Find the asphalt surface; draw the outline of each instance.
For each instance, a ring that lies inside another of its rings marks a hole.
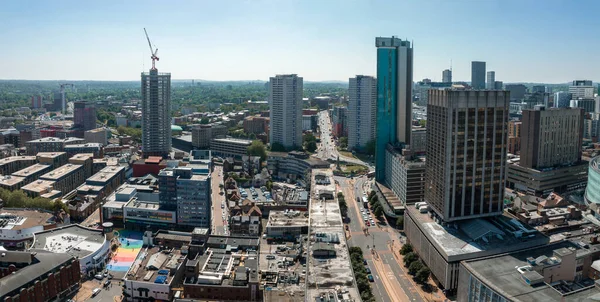
[[[370,165],[365,163],[359,159],[345,156],[339,153],[335,144],[333,140],[331,120],[326,110],[318,112],[318,115],[320,134],[321,143],[318,147],[316,156],[323,160],[331,159],[336,161],[339,155],[340,162],[342,161],[355,164],[364,165],[371,167]]]
[[[390,246],[391,240],[400,240],[401,236],[399,232],[392,228],[387,226],[386,222],[379,223],[375,217],[370,213],[372,218],[377,222],[377,226],[365,227],[359,208],[364,206],[356,201],[356,197],[363,197],[365,183],[368,181],[366,177],[359,177],[352,180],[342,177],[335,177],[344,193],[349,208],[348,212],[348,216],[350,220],[348,223],[351,235],[348,241],[349,246],[358,246],[362,248],[364,254],[375,281],[371,283],[373,292],[377,301],[390,302],[399,300],[402,301],[424,301],[407,277],[394,255],[398,250],[392,251]],[[381,264],[377,270],[374,264],[374,258],[368,250],[374,246]],[[368,234],[362,231],[366,227]],[[387,283],[387,289],[384,283]]]
[[[225,225],[228,218],[228,212],[226,209],[222,209],[221,206],[225,201],[225,194],[222,195],[220,194],[221,190],[219,186],[221,184],[223,184],[222,168],[223,167],[219,165],[215,165],[211,178],[212,178],[212,199],[211,197],[212,205],[212,210],[211,208],[212,216],[211,222],[212,226],[212,233],[218,235],[222,235],[226,234]]]

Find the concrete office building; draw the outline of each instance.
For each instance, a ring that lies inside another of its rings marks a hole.
[[[96,111],[94,105],[88,103],[83,101],[74,102],[74,127],[80,128],[81,130],[86,131],[91,130],[96,128]]]
[[[110,131],[108,129],[101,127],[103,128],[98,128],[89,130],[84,132],[84,138],[86,142],[91,143],[98,143],[102,145],[103,146],[107,146],[108,144],[108,136]]]
[[[504,180],[506,156],[507,126],[509,99],[509,93],[505,91],[485,91],[456,89],[430,90],[429,101],[427,109],[428,118],[427,125],[427,150],[425,199],[441,220],[448,222],[479,217],[500,215],[503,210]]]
[[[374,77],[361,75],[349,79],[349,88],[348,111],[347,122],[348,120],[348,150],[362,150],[370,141],[375,139],[376,110],[377,106],[377,81]]]
[[[386,154],[386,163],[389,168],[385,171],[389,174],[385,176],[387,181],[386,185],[391,189],[401,202],[399,205],[389,204],[393,211],[398,214],[402,213],[405,206],[424,201],[425,179],[426,164],[425,163],[425,157],[414,154],[412,150],[398,150],[389,145]]]
[[[524,98],[526,93],[527,93],[527,88],[525,85],[521,84],[507,84],[504,89],[510,92],[511,101],[520,101]]]
[[[539,169],[552,167],[560,165],[567,165],[576,163],[581,160],[583,133],[583,123],[584,113],[582,109],[578,108],[545,109],[544,107],[538,107],[533,110],[523,110],[522,123],[522,140],[520,165],[529,168],[535,168]]]
[[[376,37],[375,42],[377,49],[377,88],[376,139],[376,181],[385,183],[386,167],[385,155],[388,144],[410,145],[411,141],[412,119],[413,51],[409,41],[403,40],[393,37]]]
[[[237,159],[241,159],[241,157],[248,154],[247,148],[252,144],[251,140],[240,139],[236,138],[227,137],[225,138],[216,138],[211,141],[211,151],[213,156],[225,158],[226,157],[232,157]]]
[[[587,179],[587,164],[581,162],[581,155],[583,135],[583,108],[562,108],[546,109],[540,106],[533,110],[523,110],[523,117],[521,129],[521,143],[520,158],[512,160],[507,169],[507,187],[533,195],[544,197],[553,192],[560,194],[572,192],[585,187]]]
[[[442,72],[442,82],[447,83],[451,83],[452,81],[452,71],[449,69],[447,69]]]
[[[276,144],[280,144],[284,147],[289,149],[302,146],[302,114],[303,78],[299,77],[295,74],[288,74],[284,75],[278,75],[270,78],[269,87],[270,124],[269,141],[271,145]]]
[[[559,92],[554,93],[554,107],[557,108],[566,108],[570,106],[570,102],[572,98],[572,97],[571,93],[563,91],[559,91]]]
[[[478,61],[472,61],[471,64],[471,85],[473,89],[485,89],[486,87],[486,62]]]
[[[228,131],[227,127],[225,125],[217,124],[213,124],[209,125],[199,125],[192,128],[192,147],[200,149],[210,149],[210,144],[213,138],[218,138],[226,136]]]
[[[163,169],[158,175],[160,196],[159,201],[161,209],[176,211],[177,215],[177,224],[184,226],[195,226],[205,228],[210,228],[211,222],[211,199],[210,197],[211,191],[210,187],[211,181],[210,175],[202,175],[193,173],[193,169],[189,167],[172,168]]]
[[[170,112],[171,108],[171,73],[159,73],[157,69],[153,68],[147,73],[142,73],[141,77],[142,115],[142,151],[145,158],[149,156],[160,156],[164,158],[168,156],[171,149],[171,116]]]
[[[595,88],[593,85],[592,81],[588,80],[574,80],[569,88],[569,93],[571,93],[572,97],[572,99],[593,99],[596,92]]]
[[[494,90],[495,88],[495,71],[488,71],[487,74],[486,89],[490,90]]]
[[[583,99],[579,98],[581,99],[574,99],[570,101],[570,107],[575,108],[583,108],[585,113],[593,113],[596,108],[596,100],[593,98]]]

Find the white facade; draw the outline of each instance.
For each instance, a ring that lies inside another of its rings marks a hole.
[[[312,116],[310,115],[303,115],[302,118],[302,129],[303,131],[307,131],[312,130]]]
[[[452,81],[452,71],[448,69],[447,69],[442,72],[442,82],[447,83],[451,83]]]
[[[270,78],[269,89],[270,125],[270,144],[278,143],[283,145],[284,147],[289,148],[296,146],[302,146],[302,107],[303,85],[303,78],[299,77],[295,74],[279,75]]]
[[[125,291],[131,296],[126,301],[140,301],[144,299],[154,298],[156,300],[167,301],[171,300],[170,293],[171,293],[170,284],[160,284],[149,282],[132,280],[126,279],[124,281]]]
[[[374,77],[360,75],[349,79],[349,95],[347,120],[348,126],[348,149],[363,149],[367,143],[375,138],[376,111],[377,95],[377,81]]]
[[[590,85],[584,85],[586,86],[581,85],[573,86],[575,85],[569,87],[569,93],[571,93],[571,98],[574,99],[580,99],[578,98],[587,99],[593,99],[594,97],[594,86]]]

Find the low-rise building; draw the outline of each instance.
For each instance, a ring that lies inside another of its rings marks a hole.
[[[142,177],[148,174],[157,175],[163,169],[167,167],[167,161],[160,157],[154,156],[150,156],[150,157],[136,161],[133,165],[133,177]]]
[[[239,159],[243,156],[248,154],[248,148],[253,142],[250,140],[231,138],[216,138],[212,139],[210,148],[213,156],[220,157],[231,157]]]
[[[46,198],[51,199],[59,197],[63,194],[60,190],[55,190],[54,187],[55,181],[39,179],[26,185],[20,188],[28,195],[33,198],[38,197],[42,197]]]
[[[84,177],[87,178],[91,177],[94,173],[93,172],[93,159],[94,155],[91,153],[81,153],[73,155],[70,159],[69,157],[69,163],[76,165],[79,165],[83,166],[84,170]]]
[[[12,174],[13,177],[18,177],[23,178],[22,186],[30,183],[38,179],[42,175],[51,171],[53,166],[44,164],[35,164],[21,170],[17,171]]]
[[[126,301],[139,301],[143,300],[168,301],[173,301],[174,297],[173,288],[180,284],[183,277],[188,247],[191,240],[191,233],[160,231],[154,234],[147,232],[144,235],[144,244],[148,247],[139,251],[144,256],[138,255],[134,263],[126,274],[123,280],[123,291]]]
[[[258,260],[259,246],[259,238],[241,237],[210,236],[206,242],[202,251],[193,259],[188,259],[185,265],[185,277],[183,285],[186,298],[195,299],[203,299],[225,301],[259,301],[262,297],[262,291],[259,285]]]
[[[86,228],[78,224],[73,224],[63,227],[41,232],[35,234],[34,241],[29,250],[43,250],[57,254],[65,254],[79,259],[79,272],[83,275],[91,277],[96,273],[101,271],[105,268],[110,250],[110,240],[108,240],[102,230]]]
[[[269,125],[270,117],[262,117],[259,115],[254,116],[249,116],[244,119],[243,124],[243,128],[245,133],[260,134],[264,133],[268,134],[269,130]]]
[[[561,194],[568,194],[586,187],[588,175],[588,162],[581,162],[570,165],[539,169],[525,167],[519,164],[519,157],[508,161],[510,162],[507,166],[506,181],[508,188],[520,191],[530,195],[540,196],[545,197],[554,192]]]
[[[66,152],[69,157],[82,153],[89,153],[93,154],[94,158],[102,158],[103,156],[103,151],[102,144],[98,143],[87,143],[83,144],[75,144],[67,145],[64,147],[64,151]]]
[[[262,212],[256,204],[247,199],[240,202],[241,205],[237,204],[233,207],[229,209],[230,213],[230,219],[229,224],[230,234],[235,235],[243,235],[260,236]]]
[[[0,159],[0,175],[9,175],[15,172],[35,164],[37,160],[35,156],[13,156]]]
[[[108,140],[109,130],[105,128],[97,128],[95,129],[89,130],[84,132],[84,139],[89,143],[98,143],[102,145],[103,146],[107,146],[108,144]]]
[[[397,214],[402,213],[405,206],[419,202],[423,202],[425,193],[425,157],[416,155],[410,150],[405,149],[401,151],[394,148],[388,145],[386,152],[386,179],[389,183],[386,184],[394,193],[398,199],[399,203],[391,202],[397,199],[386,199],[391,209]]]
[[[53,189],[62,192],[62,195],[66,194],[74,190],[85,181],[85,171],[84,166],[80,165],[71,164],[69,163],[50,172],[40,176],[40,180],[51,181],[55,182],[52,185]]]
[[[470,219],[443,225],[436,221],[427,211],[423,211],[422,207],[408,206],[404,212],[404,228],[407,235],[407,240],[425,264],[430,268],[432,273],[439,282],[439,287],[451,292],[455,292],[459,285],[459,270],[460,262],[512,252],[547,245],[549,238],[529,226],[522,223],[516,219],[503,216]]]
[[[294,239],[298,236],[308,234],[308,213],[299,211],[287,210],[283,211],[269,211],[269,218],[266,227],[266,233],[269,239]]]
[[[49,212],[35,210],[2,208],[0,211],[0,245],[10,249],[14,248],[21,249],[25,249],[30,245],[35,233],[56,228],[58,224],[63,223],[60,219]]]
[[[54,137],[46,137],[35,140],[29,141],[25,143],[28,155],[34,155],[40,152],[60,152],[64,151],[65,146],[75,144],[84,144],[85,140],[81,138],[69,137],[63,139]]]
[[[61,298],[63,298],[79,289],[81,280],[79,268],[80,266],[80,260],[68,254],[4,251],[0,263],[0,301],[52,301]]]
[[[69,200],[69,213],[72,218],[76,220],[83,220],[91,215],[100,205],[101,200],[114,191],[125,181],[125,167],[119,166],[108,166],[85,180],[87,181],[76,189],[76,195],[73,199]]]
[[[165,210],[160,208],[158,200],[158,194],[156,194],[156,201],[148,201],[140,200],[136,197],[131,198],[129,202],[123,206],[123,216],[126,229],[141,231],[145,231],[149,228],[153,230],[164,229],[175,229],[177,222],[177,214],[176,210]]]
[[[53,169],[55,169],[67,163],[69,158],[69,157],[66,152],[40,152],[36,154],[36,156],[38,163],[50,165]]]
[[[306,180],[310,179],[310,173],[312,169],[325,168],[329,168],[330,163],[314,158],[303,152],[292,151],[288,153],[284,152],[269,152],[267,158],[267,168],[274,179],[285,180],[300,180],[298,179]]]
[[[461,302],[474,301],[585,301],[592,300],[600,295],[600,290],[594,280],[588,278],[588,271],[592,271],[592,257],[597,257],[597,253],[591,250],[598,250],[598,245],[588,248],[584,248],[569,241],[562,241],[544,247],[479,259],[461,261],[459,269],[459,279],[457,301]]]

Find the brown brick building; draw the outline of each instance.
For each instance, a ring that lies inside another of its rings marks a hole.
[[[16,302],[37,302],[48,301],[60,298],[66,298],[67,295],[80,287],[80,269],[79,260],[67,254],[59,253],[35,253],[25,252],[3,251],[0,257],[0,301],[5,302],[13,301]]]

